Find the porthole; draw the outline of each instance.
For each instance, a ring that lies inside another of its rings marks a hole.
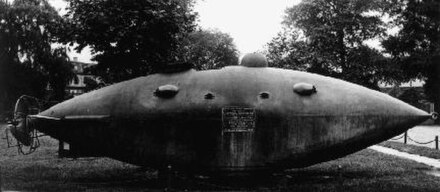
[[[260,98],[264,99],[268,99],[270,96],[271,95],[267,92],[262,92],[259,94]]]
[[[206,93],[208,94],[205,94],[204,98],[208,100],[210,100],[214,99],[215,95],[214,97],[214,94],[210,93]]]

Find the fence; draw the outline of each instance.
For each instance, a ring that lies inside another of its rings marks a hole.
[[[432,143],[435,142],[435,149],[439,150],[439,136],[435,136],[434,140],[423,142],[417,141],[410,137],[406,131],[402,136],[395,138],[390,139],[393,140],[399,140],[403,138],[404,140],[404,144],[407,144],[408,142],[408,140],[418,144],[421,145],[427,145]]]

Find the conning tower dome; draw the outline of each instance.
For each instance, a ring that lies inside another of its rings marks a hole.
[[[248,53],[242,58],[240,64],[241,66],[252,67],[267,67],[268,65],[267,59],[262,54],[258,53]]]

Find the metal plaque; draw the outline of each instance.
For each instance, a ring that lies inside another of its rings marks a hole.
[[[223,132],[253,132],[255,127],[256,117],[256,113],[254,108],[236,107],[226,107],[222,108],[222,118]]]

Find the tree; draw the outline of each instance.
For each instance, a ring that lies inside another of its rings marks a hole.
[[[73,71],[73,67],[69,60],[65,50],[66,49],[60,48],[53,50],[49,52],[46,52],[39,54],[37,59],[44,63],[44,69],[43,74],[47,77],[47,81],[51,89],[53,90],[53,94],[49,96],[49,100],[59,101],[63,101],[66,97],[66,90],[65,92],[66,87],[73,79],[77,78],[76,74]]]
[[[391,11],[391,15],[395,16],[394,19],[395,24],[401,27],[400,31],[395,35],[390,37],[382,42],[386,52],[392,55],[395,63],[400,65],[408,79],[420,78],[425,80],[424,90],[427,96],[434,102],[436,111],[440,111],[440,2],[436,0],[423,0],[415,1],[397,0],[396,4]]]
[[[57,39],[53,34],[62,24],[62,20],[54,8],[50,6],[46,0],[16,0],[11,3],[4,1],[0,1],[0,85],[2,92],[1,101],[9,110],[16,98],[22,94],[32,95],[41,98],[45,93],[46,87],[48,83],[54,90],[56,94],[53,99],[62,100],[64,97],[64,89],[69,80],[74,77],[71,66],[63,48],[52,49],[51,46]]]
[[[84,78],[85,90],[83,91],[88,92],[107,86],[103,80],[102,82],[102,79],[98,77],[90,76],[85,76]]]
[[[414,88],[410,88],[410,89],[404,91],[397,97],[401,100],[407,103],[412,105],[413,106],[420,107],[420,98],[422,98],[424,96],[422,91],[418,91],[418,90]]]
[[[190,34],[183,42],[181,52],[183,60],[193,64],[195,68],[199,70],[216,69],[229,65],[238,65],[238,52],[232,38],[228,34],[215,30],[199,30]]]
[[[383,36],[385,31],[385,24],[380,18],[384,10],[388,5],[378,0],[304,0],[299,4],[287,9],[284,23],[286,30],[278,34],[268,45],[268,56],[270,65],[274,65],[304,70],[340,78],[372,88],[378,89],[377,82],[381,80],[390,80],[385,78],[390,72],[384,69],[392,69],[387,60],[381,53],[365,45],[364,41]]]
[[[193,4],[193,0],[164,0],[160,1],[152,0],[133,0],[129,1],[113,0],[98,0],[94,1],[72,0],[68,0],[69,4],[68,9],[69,10],[65,18],[69,23],[69,27],[62,31],[60,31],[60,35],[65,43],[78,43],[76,50],[80,51],[86,46],[91,46],[92,52],[97,55],[93,58],[99,64],[95,67],[94,74],[101,76],[108,83],[121,81],[140,76],[146,75],[153,72],[162,70],[169,63],[178,62],[179,60],[176,53],[179,48],[179,44],[186,36],[186,35],[194,30],[196,14],[192,10]]]

